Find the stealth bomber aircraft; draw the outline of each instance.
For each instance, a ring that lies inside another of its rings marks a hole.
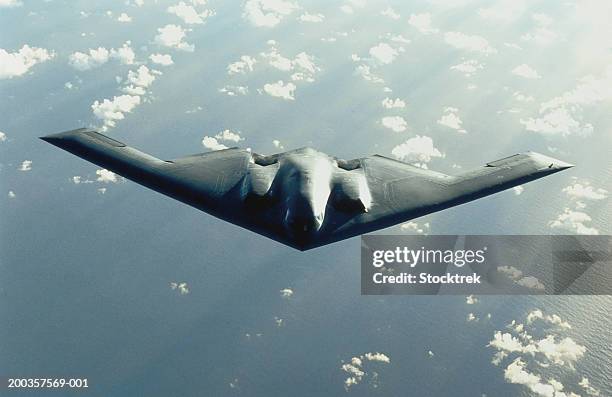
[[[342,160],[308,147],[267,156],[236,148],[192,155],[172,160],[163,160],[137,150],[93,130],[83,128],[46,136],[41,139],[147,187],[197,208],[212,215],[300,250],[306,250],[394,225],[418,217],[484,197],[549,175],[570,168],[570,164],[533,152],[521,153],[487,163],[484,167],[454,176],[428,170],[379,155],[350,160]]]

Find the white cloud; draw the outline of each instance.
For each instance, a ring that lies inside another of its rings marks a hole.
[[[457,114],[459,109],[452,107],[444,107],[444,113],[441,117],[437,122],[439,124],[455,130],[461,133],[465,133],[467,132],[462,126],[462,122],[461,118]]]
[[[153,63],[158,64],[164,66],[168,66],[173,64],[174,63],[172,57],[168,54],[164,54],[156,53],[150,55],[149,58]]]
[[[392,8],[391,7],[387,7],[387,8],[381,11],[380,14],[394,20],[400,19],[401,16]]]
[[[85,71],[93,69],[103,65],[108,62],[110,58],[118,59],[123,64],[133,64],[135,60],[135,53],[131,47],[131,43],[127,40],[121,48],[109,50],[103,47],[99,47],[96,49],[89,49],[87,53],[79,52],[78,51],[73,53],[69,56],[69,65],[80,71]]]
[[[97,169],[96,172],[97,177],[96,181],[103,183],[116,183],[118,180],[116,174],[106,169]]]
[[[584,377],[583,377],[579,383],[578,383],[587,393],[588,394],[592,396],[598,396],[600,395],[600,391],[592,386],[591,385],[588,378]]]
[[[141,87],[149,87],[153,83],[156,78],[154,73],[146,65],[141,65],[135,72],[131,70],[128,73],[127,82],[134,85]]]
[[[100,47],[96,49],[89,49],[88,53],[76,52],[69,56],[69,64],[74,68],[80,71],[84,71],[92,69],[100,66],[106,63],[109,59],[110,52],[106,48]]]
[[[386,116],[381,119],[381,124],[385,127],[390,129],[396,132],[401,132],[407,130],[407,122],[403,117],[399,116]]]
[[[428,233],[430,229],[430,225],[428,222],[424,223],[421,225],[416,222],[410,221],[405,223],[401,224],[400,229],[403,231],[408,232],[412,232],[418,234],[426,234]]]
[[[129,15],[125,13],[121,13],[117,19],[117,21],[125,23],[131,22],[132,20],[132,19]]]
[[[110,54],[111,57],[119,60],[122,64],[129,65],[134,64],[135,60],[135,54],[131,46],[131,41],[127,41],[119,48],[115,49],[111,49]]]
[[[279,24],[283,18],[299,8],[298,5],[290,1],[282,0],[247,0],[244,6],[243,15],[252,25],[260,27],[273,27]]]
[[[314,57],[304,52],[302,52],[296,55],[294,59],[291,59],[281,55],[276,47],[276,43],[273,39],[268,42],[270,46],[268,51],[260,53],[260,56],[271,66],[285,72],[293,72],[291,76],[290,76],[293,81],[305,81],[310,82],[314,81],[314,75],[321,69],[315,64]]]
[[[393,42],[407,44],[411,42],[411,41],[400,34],[394,35],[396,34],[387,34],[386,38],[387,37]]]
[[[280,149],[284,149],[284,147],[280,141],[281,140],[274,139],[272,142],[275,148]]]
[[[530,324],[537,320],[541,320],[547,323],[563,329],[571,329],[571,325],[567,322],[562,319],[559,315],[555,314],[550,315],[546,315],[539,309],[534,309],[528,313],[526,319],[528,324]]]
[[[0,48],[0,79],[8,79],[20,76],[28,72],[31,68],[37,64],[45,62],[51,59],[56,55],[53,52],[43,48],[31,47],[28,45],[24,45],[19,51],[10,53],[4,49]]]
[[[565,337],[557,342],[554,335],[548,335],[543,339],[536,342],[538,352],[543,354],[548,360],[556,364],[573,366],[576,361],[583,356],[586,351],[585,347],[578,344],[570,337]]]
[[[438,29],[432,27],[431,22],[431,13],[422,13],[420,14],[411,14],[409,18],[408,23],[422,33],[425,34],[437,33]]]
[[[20,165],[18,169],[20,171],[30,171],[32,168],[32,161],[30,160],[24,160]]]
[[[545,290],[545,286],[536,277],[530,276],[523,276],[523,272],[513,266],[497,266],[497,272],[503,274],[513,281],[518,285],[523,287],[542,291]]]
[[[187,24],[201,24],[205,22],[203,21],[213,13],[209,10],[205,10],[203,13],[198,13],[194,7],[182,1],[177,4],[169,7],[167,9],[168,12],[177,16],[183,20]]]
[[[244,86],[228,86],[230,85],[220,88],[218,92],[224,93],[229,96],[243,95],[247,95],[248,93],[248,87]]]
[[[505,275],[513,280],[517,280],[521,278],[523,273],[522,272],[522,271],[513,266],[504,265],[502,266],[498,266],[496,271]]]
[[[300,15],[299,20],[302,22],[318,23],[323,22],[324,18],[325,18],[323,14],[317,13],[319,14],[311,14],[307,12],[303,13],[305,14]]]
[[[208,136],[205,136],[202,140],[202,145],[206,148],[214,151],[219,150],[228,149],[228,147],[218,142],[216,138]]]
[[[512,74],[528,79],[537,79],[541,78],[541,77],[538,72],[526,64],[522,64],[512,69]]]
[[[239,132],[233,132],[228,129],[226,129],[216,135],[215,136],[216,139],[234,142],[238,142],[244,140],[241,136]]]
[[[373,362],[378,362],[388,364],[390,363],[390,359],[386,354],[375,352],[377,353],[365,353],[363,355],[352,357],[349,363],[343,363],[341,369],[349,375],[344,382],[345,389],[348,391],[350,387],[358,384],[368,375],[364,368],[366,361]],[[372,377],[374,382],[378,376],[378,372],[373,372]]]
[[[521,195],[523,193],[524,189],[525,188],[521,185],[513,187],[514,194],[517,195]]]
[[[403,108],[407,105],[404,101],[399,98],[393,99],[386,97],[382,102],[382,106],[385,108],[389,109],[398,108]]]
[[[451,70],[456,70],[463,73],[467,77],[471,76],[477,71],[483,69],[483,64],[476,60],[472,59],[471,60],[467,60],[459,64],[450,67]]]
[[[386,363],[390,363],[390,358],[386,355],[382,353],[377,352],[375,353],[365,353],[364,356],[367,360],[372,361],[382,362]]]
[[[96,100],[91,106],[93,112],[96,117],[104,122],[103,130],[105,130],[116,125],[116,120],[121,120],[125,118],[125,113],[130,113],[141,101],[140,96],[128,95],[122,95],[120,96],[114,96],[112,100],[104,99],[102,103]]]
[[[189,293],[190,291],[188,286],[186,282],[171,282],[169,287],[173,290],[176,290],[181,295],[185,295]]]
[[[495,48],[491,47],[488,41],[484,38],[480,36],[474,35],[469,35],[459,32],[448,32],[444,34],[444,39],[446,43],[458,49],[474,52],[479,52],[485,54],[492,54],[497,52]]]
[[[16,194],[13,192],[15,191],[9,190],[8,195],[8,197],[12,199],[16,198]]]
[[[163,46],[191,52],[194,51],[195,47],[193,44],[189,44],[184,41],[186,35],[186,31],[180,26],[172,24],[169,24],[161,28],[158,28],[158,34],[156,35],[154,40],[156,44]]]
[[[417,136],[409,139],[405,142],[397,146],[392,149],[392,155],[401,160],[411,162],[416,162],[427,163],[437,157],[439,158],[444,156],[438,149],[434,147],[433,140],[429,136]]]
[[[292,295],[293,297],[294,292],[292,289],[288,288],[283,288],[285,289],[280,290],[281,297],[286,298],[290,298]]]
[[[505,369],[504,374],[505,379],[510,383],[523,385],[529,389],[534,395],[550,397],[579,397],[573,392],[564,392],[564,385],[551,376],[548,376],[548,382],[543,380],[542,371],[552,366],[557,366],[552,373],[559,377],[559,370],[565,368],[574,371],[574,364],[585,355],[586,348],[578,344],[570,337],[563,337],[550,333],[550,328],[545,329],[548,334],[540,339],[536,339],[527,331],[535,329],[533,323],[537,320],[542,320],[556,327],[568,329],[572,328],[557,315],[545,316],[539,308],[528,313],[526,324],[518,323],[514,320],[507,326],[511,333],[495,331],[493,339],[489,342],[489,346],[497,350],[492,359],[493,364],[498,365],[510,355],[516,356]],[[528,369],[530,362],[537,364],[540,374],[532,372]]]
[[[570,111],[565,107],[558,107],[542,112],[541,110],[541,116],[537,118],[520,119],[520,123],[524,125],[526,130],[543,134],[544,135],[559,135],[566,136],[570,135],[589,136],[593,131],[593,125],[589,123],[585,124],[575,118]]]
[[[479,299],[475,297],[473,296],[475,295],[468,295],[470,296],[466,296],[466,304],[471,305],[478,303]]]
[[[527,276],[520,279],[516,281],[517,285],[527,288],[539,290],[543,291],[544,289],[545,291],[545,286],[535,277],[531,276]]]
[[[594,188],[586,182],[581,182],[575,181],[573,184],[566,187],[561,190],[571,198],[574,199],[599,200],[602,200],[608,197],[608,191],[604,189],[598,188]]]
[[[236,74],[244,74],[253,71],[253,68],[256,63],[256,59],[252,57],[247,55],[241,56],[239,61],[234,62],[227,66],[227,71],[229,75]]]
[[[587,213],[580,211],[574,211],[569,208],[565,208],[563,213],[559,214],[557,218],[549,223],[549,226],[554,229],[560,229],[584,235],[596,235],[600,233],[596,228],[585,225],[585,223],[591,222],[592,218]]]
[[[7,140],[6,134],[4,132],[0,131],[0,142],[3,142]]]
[[[97,191],[97,192],[101,194],[105,194],[107,190],[107,188],[103,187],[102,188],[98,188]]]
[[[479,320],[478,317],[475,316],[474,313],[470,313],[472,312],[468,313],[466,320],[468,322],[475,322]]]
[[[279,97],[286,100],[293,100],[295,99],[294,95],[296,87],[293,83],[290,82],[286,84],[281,80],[275,83],[265,84],[264,91],[269,95],[275,97]]]
[[[379,43],[379,44],[369,49],[369,53],[374,59],[383,64],[388,64],[392,63],[399,54],[399,52],[388,44],[386,43]]]
[[[363,64],[356,67],[355,72],[356,75],[359,75],[366,80],[369,81],[376,83],[384,83],[384,80],[378,76],[372,73],[370,66]]]
[[[578,85],[573,89],[564,93],[561,95],[541,104],[538,118],[521,119],[521,123],[524,124],[527,130],[552,135],[558,134],[563,136],[575,134],[585,136],[593,132],[593,125],[589,123],[583,123],[580,121],[582,112],[584,107],[612,99],[612,65],[605,70],[600,78],[590,75],[586,76],[580,79]]]
[[[554,397],[555,393],[555,389],[552,385],[542,382],[542,380],[539,376],[529,372],[525,369],[526,363],[522,361],[520,357],[517,358],[511,363],[507,367],[504,372],[504,378],[510,383],[523,385],[529,388],[530,391],[539,396],[546,397]]]

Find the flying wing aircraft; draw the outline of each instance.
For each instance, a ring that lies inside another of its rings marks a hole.
[[[418,217],[477,199],[570,168],[570,164],[533,152],[521,153],[487,163],[484,167],[455,176],[431,171],[378,155],[351,160],[337,159],[308,147],[267,156],[236,148],[192,155],[173,160],[162,160],[128,146],[93,130],[83,128],[46,136],[41,139],[147,187],[197,208],[212,215],[300,250],[306,250],[394,225]]]

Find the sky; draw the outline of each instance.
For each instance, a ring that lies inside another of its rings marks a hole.
[[[612,301],[605,297],[481,297],[469,305],[464,297],[362,297],[359,291],[359,239],[353,239],[302,253],[226,223],[142,187],[46,144],[38,136],[87,126],[165,160],[238,145],[266,155],[307,146],[347,159],[379,154],[454,175],[510,155],[531,150],[577,165],[573,169],[475,202],[404,223],[380,233],[399,234],[611,234],[612,144],[612,29],[608,20],[612,7],[607,1],[494,1],[460,0],[306,2],[286,0],[206,1],[40,1],[0,0],[0,289],[0,312],[7,322],[0,327],[0,374],[89,376],[92,395],[176,394],[249,395],[275,394],[388,395],[413,390],[420,394],[572,396],[606,395],[611,382],[609,338],[596,337],[611,326],[605,315],[590,322],[588,312],[606,313]],[[556,357],[559,348],[573,352],[571,357]],[[473,369],[462,357],[473,356]]]

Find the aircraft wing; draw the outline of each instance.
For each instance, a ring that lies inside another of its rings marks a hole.
[[[526,152],[487,163],[484,167],[455,176],[448,175],[410,165],[396,160],[377,155],[361,159],[361,165],[372,195],[372,205],[369,211],[356,216],[338,215],[325,230],[325,240],[321,245],[384,228],[415,218],[484,197],[534,180],[571,167],[573,165],[533,152]]]
[[[230,222],[269,236],[278,228],[267,226],[265,220],[247,210],[241,197],[242,182],[252,159],[251,152],[235,148],[192,155],[173,160],[163,160],[142,152],[90,129],[81,128],[74,130],[46,136],[40,138],[50,143],[102,167],[140,184]]]

